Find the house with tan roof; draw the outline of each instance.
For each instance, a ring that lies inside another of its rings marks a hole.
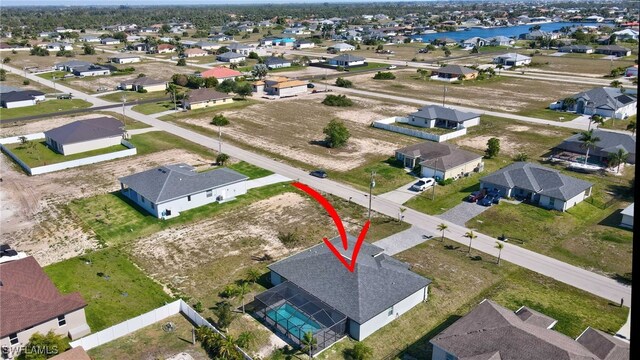
[[[478,70],[473,69],[466,67],[458,65],[448,65],[432,71],[432,75],[431,79],[445,81],[470,80],[475,79],[478,75]]]
[[[86,320],[84,308],[88,305],[79,293],[62,294],[48,277],[32,255],[24,258],[4,259],[0,264],[0,347],[5,348],[19,347],[28,343],[31,336],[36,333],[47,334],[50,330],[57,334],[69,337],[73,340],[89,334],[91,330]],[[13,354],[10,349],[7,354]]]
[[[272,96],[287,97],[295,96],[307,93],[307,82],[303,81],[290,79],[286,77],[271,77],[264,80],[257,81],[252,84],[254,92]]]
[[[184,50],[184,56],[188,58],[193,57],[199,57],[208,55],[208,52],[204,50],[197,48],[192,48]]]
[[[175,52],[176,51],[176,47],[174,45],[170,44],[160,44],[159,46],[158,44],[157,50],[159,54]]]
[[[474,172],[478,172],[484,167],[483,156],[466,150],[461,149],[455,145],[446,143],[438,143],[430,141],[420,143],[395,150],[395,158],[402,163],[405,168],[412,169],[420,166],[420,171],[421,177],[431,177],[444,180],[444,179],[455,178]]]
[[[141,91],[151,92],[158,91],[164,91],[167,86],[167,81],[144,76],[120,82],[120,88],[124,90]]]
[[[183,101],[183,108],[190,110],[209,107],[233,102],[233,96],[225,93],[219,92],[214,89],[208,88],[198,89],[189,91],[186,97]]]

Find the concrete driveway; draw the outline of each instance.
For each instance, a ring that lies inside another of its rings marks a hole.
[[[482,206],[475,203],[471,203],[464,201],[457,205],[453,208],[438,216],[440,218],[453,223],[461,226],[465,226],[465,223],[484,212],[491,207]]]
[[[407,184],[404,185],[396,189],[383,194],[377,196],[386,199],[400,205],[404,204],[404,203],[420,193],[420,192],[410,190],[411,186],[419,180],[416,177],[416,179]],[[428,191],[432,188],[430,188],[424,191]]]
[[[427,241],[428,239],[423,238],[423,235],[430,235],[436,238],[436,234],[424,230],[413,226],[412,227],[404,231],[397,233],[378,241],[373,244],[384,249],[384,252],[389,255],[394,255]]]
[[[246,186],[247,186],[247,190],[251,189],[265,186],[277,183],[286,182],[292,181],[291,179],[282,175],[278,174],[274,174],[254,179],[248,180]]]

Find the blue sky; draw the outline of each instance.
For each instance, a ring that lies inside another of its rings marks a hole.
[[[107,1],[101,0],[28,0],[16,1],[12,4],[7,0],[3,0],[5,6],[21,5],[22,6],[45,5],[61,5],[65,6],[70,5],[74,6],[91,5],[173,5],[173,4],[186,5],[199,4],[197,5],[210,4],[244,4],[291,3],[360,3],[383,2],[391,2],[388,0],[234,0],[230,1],[218,0],[186,0],[182,1],[170,0],[109,0]],[[392,2],[407,2],[411,1],[415,2],[417,0],[396,0]]]

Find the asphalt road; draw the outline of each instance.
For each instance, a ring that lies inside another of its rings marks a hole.
[[[631,287],[620,283],[612,279],[505,242],[502,252],[502,259],[596,295],[618,304],[622,297],[627,307],[631,303]],[[322,192],[331,194],[346,199],[368,208],[368,194],[330,179],[319,179],[311,176],[305,171],[265,156],[251,152],[223,142],[222,151],[228,155],[304,183]],[[136,120],[203,146],[214,151],[218,149],[218,140],[134,111],[128,106],[126,110],[127,115]],[[445,236],[464,245],[468,245],[468,239],[463,236],[471,229],[407,208],[404,212],[404,221],[428,233],[433,233],[438,224],[445,222],[449,227]],[[393,217],[398,217],[400,206],[392,201],[377,196],[372,199],[372,210]],[[476,233],[477,237],[472,244],[473,249],[497,256],[496,239],[481,233]],[[91,95],[83,94],[87,101],[103,102]],[[32,80],[46,85],[46,80],[33,76]]]

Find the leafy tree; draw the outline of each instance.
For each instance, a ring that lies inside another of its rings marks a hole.
[[[495,138],[490,138],[487,143],[487,148],[485,152],[487,158],[492,158],[498,155],[498,154],[500,150],[500,141],[499,139],[494,137]]]
[[[572,108],[576,103],[576,99],[571,97],[569,97],[562,100],[562,110],[566,110]]]
[[[241,81],[243,82],[236,82],[233,91],[234,92],[244,100],[247,96],[251,96],[253,92],[253,89],[251,84],[245,81]]]
[[[189,75],[187,78],[187,84],[186,86],[192,89],[198,89],[204,86],[205,82],[205,79],[195,75]]]
[[[214,77],[208,77],[204,79],[204,87],[207,88],[214,88],[219,84],[218,80]]]
[[[253,59],[257,60],[261,58],[260,57],[256,52],[252,51],[251,51],[248,56],[249,59]]]
[[[580,147],[586,149],[585,159],[584,164],[587,164],[590,149],[595,147],[596,143],[600,141],[600,138],[599,138],[593,134],[593,129],[589,129],[591,130],[580,132],[579,140],[582,144],[581,143]]]
[[[6,75],[7,73],[5,69],[0,69],[0,81],[6,81]]]
[[[449,48],[445,47],[444,52],[445,57],[447,57],[451,56],[451,52]]]
[[[615,80],[610,83],[611,88],[612,87],[617,88],[622,86],[622,82],[618,80]]]
[[[36,46],[37,47],[33,47],[30,51],[30,55],[43,56],[49,56],[50,53],[49,52],[47,49]]]
[[[322,104],[329,106],[347,107],[353,105],[353,103],[350,99],[345,96],[347,95],[327,95],[323,101],[322,100]]]
[[[376,49],[376,51],[382,51],[384,48],[385,47],[381,44],[379,44]]]
[[[221,153],[217,155],[216,159],[216,163],[221,166],[224,166],[225,162],[228,161],[229,157],[227,154]]]
[[[636,122],[637,121],[633,120],[627,125],[626,130],[631,131],[634,136],[635,136],[636,130]]]
[[[219,92],[229,93],[234,91],[235,84],[235,81],[231,79],[224,79],[216,88]]]
[[[6,64],[10,63],[11,59],[12,58],[6,57],[2,59],[2,63],[5,64]]]
[[[373,351],[372,349],[362,342],[358,342],[354,345],[352,353],[354,360],[367,360],[372,359],[373,355]]]
[[[254,27],[252,31],[252,33],[259,33],[260,31],[258,27]]]
[[[495,248],[496,248],[499,250],[499,254],[497,260],[497,264],[500,265],[501,256],[501,252],[504,247],[504,245],[500,242],[496,242],[496,244]]]
[[[229,124],[229,121],[224,115],[220,114],[216,114],[213,118],[211,122],[211,124],[215,125],[216,126],[225,126]]]
[[[265,77],[268,73],[268,67],[264,64],[255,64],[251,72],[254,78],[258,78],[261,79]]]
[[[479,53],[478,47],[476,46],[474,46],[471,51],[472,54],[475,54]]]
[[[612,167],[616,166],[616,173],[620,173],[619,172],[620,165],[624,164],[628,158],[629,154],[629,153],[624,150],[624,149],[618,149],[618,151],[609,155],[608,160],[608,165]]]
[[[250,346],[255,340],[256,338],[255,334],[249,331],[244,331],[238,335],[237,342],[236,340],[237,345],[243,348]]]
[[[186,66],[187,64],[186,65],[186,60],[184,58],[180,58],[177,62],[176,66]]]
[[[517,154],[516,155],[514,158],[515,161],[519,161],[523,162],[528,160],[528,154],[523,152],[521,152]]]
[[[220,48],[216,50],[216,55],[219,55],[230,51],[228,47],[224,46],[220,47]]]
[[[188,83],[188,78],[186,75],[182,74],[174,74],[172,78],[173,83],[175,84],[183,87],[187,85]]]
[[[96,53],[95,48],[91,45],[89,43],[85,43],[83,46],[83,51],[84,55],[95,55]]]
[[[315,348],[317,344],[317,340],[314,337],[312,332],[308,330],[304,335],[302,339],[300,339],[300,342],[302,346],[302,351],[307,353],[311,359],[312,353]]]
[[[471,250],[472,240],[478,237],[474,234],[473,231],[469,231],[464,234],[464,237],[469,238],[469,243],[468,252],[469,254]]]
[[[338,77],[335,82],[335,85],[339,87],[350,88],[353,86],[352,82],[349,80],[345,79],[341,77]]]
[[[328,124],[323,130],[323,132],[326,136],[325,139],[325,143],[331,148],[336,148],[344,146],[347,142],[350,137],[350,133],[348,129],[343,122],[337,119],[332,119]]]
[[[442,232],[441,242],[445,241],[444,240],[445,231],[448,229],[448,225],[444,224],[446,223],[441,223],[437,226],[437,230]]]
[[[217,307],[213,310],[218,320],[217,325],[222,329],[226,329],[231,324],[234,319],[234,315],[232,311],[231,306],[228,302],[224,301],[219,303]],[[227,155],[223,154],[219,154],[218,157],[222,155]]]
[[[29,341],[25,347],[24,359],[29,360],[42,360],[50,358],[67,350],[69,347],[68,341],[61,335],[57,335],[51,330],[45,335],[39,333],[35,333],[30,337]]]

